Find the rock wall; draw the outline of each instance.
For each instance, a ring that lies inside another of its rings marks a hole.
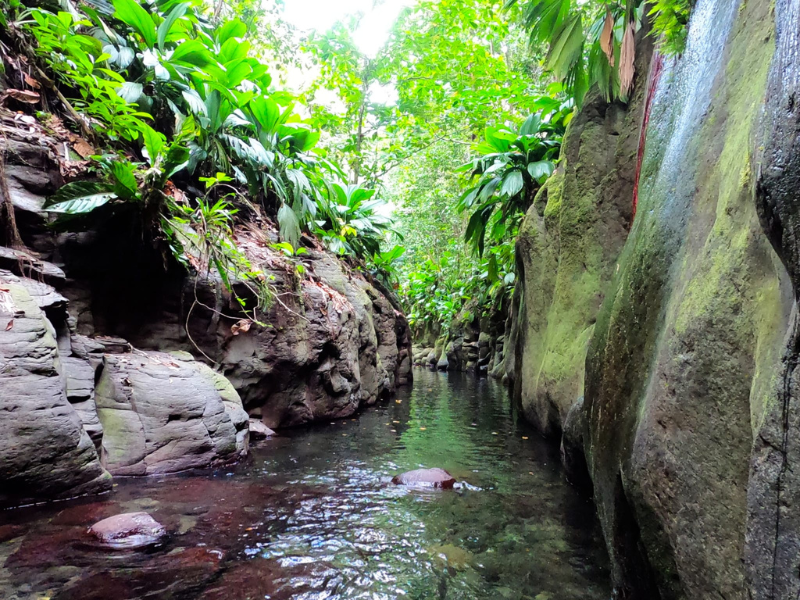
[[[795,369],[797,363],[796,280],[800,258],[797,247],[798,123],[797,113],[799,2],[781,1],[772,9],[768,0],[699,0],[694,7],[685,54],[637,66],[637,97],[620,122],[640,111],[646,73],[663,63],[663,70],[654,85],[636,212],[630,232],[607,228],[632,200],[630,159],[624,133],[589,145],[586,124],[607,124],[591,117],[599,106],[590,100],[573,122],[565,142],[566,169],[548,184],[547,204],[529,212],[519,250],[524,276],[510,337],[514,358],[509,371],[525,415],[547,433],[563,431],[562,456],[573,478],[589,477],[611,560],[616,597],[635,599],[786,599],[800,593],[800,519],[796,503],[798,483],[792,466],[798,453]],[[580,235],[566,236],[564,224],[576,216],[588,189],[614,192],[587,205]],[[610,139],[626,149],[609,167],[589,168],[608,159]],[[560,202],[557,227],[547,218],[554,188]]]
[[[458,315],[446,330],[438,333],[427,331],[417,332],[414,341],[413,364],[445,371],[454,371],[467,372],[501,378],[505,377],[504,356],[505,332],[508,310],[508,301],[492,308],[485,316],[471,318],[467,315]]]
[[[587,95],[583,108],[572,121],[565,137],[561,162],[557,170],[538,193],[521,226],[517,246],[517,285],[512,309],[513,323],[509,333],[506,369],[512,382],[513,396],[526,418],[548,436],[560,436],[570,406],[583,395],[585,357],[598,312],[616,268],[616,260],[626,239],[632,216],[632,198],[638,143],[643,110],[647,69],[652,51],[649,38],[640,31],[635,92],[627,105],[617,102],[608,105],[595,89]]]
[[[797,98],[800,89],[800,2],[793,0],[778,0],[774,5],[776,29],[775,48],[767,81],[765,114],[757,139],[759,169],[756,173],[756,206],[762,225],[788,273],[792,291],[792,308],[786,340],[774,384],[763,394],[764,400],[754,413],[755,436],[747,492],[747,527],[745,541],[745,565],[750,597],[767,600],[800,597],[800,514],[797,503],[800,493],[798,466],[800,462],[800,391],[797,366],[800,355],[800,332],[797,301],[800,290],[800,250],[798,234],[800,230],[800,138],[798,127],[800,116]]]

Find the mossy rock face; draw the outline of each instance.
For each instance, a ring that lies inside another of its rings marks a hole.
[[[596,317],[615,269],[617,258],[627,237],[633,210],[632,200],[639,132],[642,116],[644,86],[640,84],[630,104],[606,103],[596,90],[590,92],[583,107],[570,124],[565,137],[560,167],[540,191],[522,223],[517,244],[518,289],[512,310],[513,318],[506,365],[514,384],[514,397],[526,417],[546,435],[559,435],[570,407],[583,395],[585,357]],[[650,52],[649,39],[640,43],[640,68],[645,70]]]
[[[798,75],[798,48],[800,44],[796,4],[787,0],[777,0],[774,4],[776,50],[773,56],[767,85],[765,115],[756,145],[758,149],[756,179],[756,205],[762,225],[789,274],[795,301],[786,347],[776,385],[761,392],[762,402],[754,402],[751,411],[755,431],[748,489],[748,520],[745,541],[745,563],[751,598],[775,599],[800,597],[800,515],[796,503],[800,495],[800,375],[796,367],[800,358],[800,330],[798,326],[796,301],[800,287],[800,210],[800,136],[798,132],[800,79]]]
[[[687,50],[680,60],[666,60],[654,97],[641,176],[637,214],[593,332],[586,367],[587,458],[601,522],[611,558],[614,583],[623,598],[748,598],[746,574],[747,491],[753,440],[758,435],[776,383],[792,299],[790,282],[760,225],[755,205],[755,135],[774,49],[773,24],[769,0],[750,0],[742,5],[715,0],[700,0],[694,9]]]

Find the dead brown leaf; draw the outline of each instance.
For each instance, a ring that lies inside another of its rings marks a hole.
[[[11,89],[7,89],[4,93],[5,97],[9,97],[21,102],[32,104],[37,104],[40,100],[40,94],[32,91],[13,89]]]
[[[635,69],[635,54],[634,23],[630,22],[627,27],[624,34],[620,54],[620,64],[619,68],[620,86],[620,97],[627,98],[632,86]]]
[[[92,145],[82,138],[78,138],[73,144],[73,148],[81,157],[85,159],[97,153],[96,152]]]
[[[235,336],[242,332],[247,332],[251,328],[252,322],[246,319],[242,319],[234,324],[231,328],[231,333]]]
[[[601,48],[606,55],[608,59],[610,66],[613,67],[615,63],[613,47],[613,36],[614,20],[610,11],[607,11],[605,22],[600,38],[600,42]]]
[[[40,89],[41,85],[38,81],[27,74],[23,74],[23,78],[26,84],[30,86],[35,89]]]
[[[8,331],[12,329],[14,324],[14,320],[12,319],[13,320],[9,320],[5,328],[5,331]]]

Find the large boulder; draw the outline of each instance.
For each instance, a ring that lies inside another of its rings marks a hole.
[[[164,317],[157,329],[146,325],[130,339],[138,348],[199,351],[214,360],[240,396],[247,413],[273,429],[350,416],[361,407],[370,405],[411,379],[410,340],[407,323],[380,292],[361,275],[351,271],[340,261],[326,252],[313,250],[304,255],[305,276],[300,277],[294,267],[277,258],[270,264],[262,257],[262,266],[270,276],[277,297],[258,319],[243,329],[238,326],[239,320],[244,317],[220,282],[208,277],[185,289],[183,304],[170,300],[163,304],[165,314],[181,304],[190,316]],[[249,291],[243,285],[237,292],[246,298]],[[188,335],[183,327],[188,323]]]
[[[111,489],[110,475],[101,467],[95,447],[79,416],[68,401],[65,378],[53,327],[24,284],[7,275],[0,278],[0,408],[3,415],[0,426],[0,506],[47,499],[67,497]],[[40,299],[48,298],[47,303],[56,298],[54,290],[46,290],[37,282],[35,287],[41,290]]]
[[[96,388],[97,413],[103,428],[102,459],[104,465],[113,475],[144,475],[172,473],[238,459],[247,451],[247,435],[238,433],[247,431],[248,419],[235,392],[226,388],[211,369],[201,363],[164,353],[136,351],[130,354],[104,355],[102,370]]]

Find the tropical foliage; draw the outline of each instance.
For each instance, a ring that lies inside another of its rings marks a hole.
[[[89,141],[108,146],[109,153],[95,156],[98,179],[69,183],[48,200],[47,210],[72,217],[106,209],[135,208],[157,238],[163,240],[181,262],[194,255],[194,266],[216,269],[226,286],[235,278],[252,281],[267,298],[265,280],[236,248],[232,226],[237,204],[257,205],[278,222],[283,239],[297,247],[302,230],[318,233],[333,250],[370,265],[374,255],[382,265],[381,245],[390,221],[378,212],[381,202],[374,191],[340,183],[345,174],[316,147],[321,133],[297,112],[297,97],[274,89],[267,65],[260,61],[248,38],[248,26],[233,12],[230,20],[206,13],[200,1],[177,2],[169,0],[144,5],[135,0],[113,0],[112,4],[100,3],[54,12],[13,2],[8,30],[22,48],[32,48],[43,79],[45,71],[55,74],[57,92]],[[176,192],[172,180],[182,182],[182,188],[197,191],[189,196]]]
[[[546,46],[547,52],[543,62],[544,68],[565,84],[579,107],[587,91],[593,85],[597,85],[608,100],[619,98],[626,100],[632,88],[635,58],[635,34],[640,29],[647,5],[643,0],[577,2],[572,0],[507,0],[507,6],[515,6],[521,1],[524,23],[530,34],[530,41],[533,47]],[[661,41],[661,50],[670,53],[682,52],[690,6],[689,0],[660,0],[651,6],[649,14],[653,19],[653,34]]]
[[[476,150],[481,154],[459,169],[468,173],[475,183],[459,198],[458,210],[471,212],[464,238],[477,250],[479,255],[483,256],[488,229],[490,240],[501,241],[507,237],[508,230],[516,225],[519,218],[529,207],[537,190],[554,171],[565,127],[573,113],[566,105],[551,97],[542,97],[539,103],[550,108],[548,112],[542,111],[529,116],[517,132],[505,127],[490,127],[485,130],[485,141],[477,146]]]

